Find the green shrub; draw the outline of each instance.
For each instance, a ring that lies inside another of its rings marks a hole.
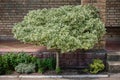
[[[105,66],[102,60],[98,59],[94,59],[93,61],[94,62],[89,65],[89,69],[86,69],[88,68],[81,70],[84,72],[88,73],[97,74],[99,72],[104,70]]]
[[[18,53],[17,56],[17,63],[27,63],[25,64],[29,63],[34,62],[34,58],[36,58],[32,56],[25,53]]]
[[[16,61],[17,55],[16,54],[8,53],[7,54],[1,55],[0,56],[0,74],[10,74],[14,71],[14,67],[17,65]]]
[[[9,74],[8,75],[13,73],[13,71],[11,70],[6,70],[5,74]]]
[[[39,73],[43,73],[45,70],[45,66],[47,65],[44,65],[42,60],[38,58],[39,59],[36,59],[37,72]]]
[[[0,64],[0,75],[3,74],[4,74],[4,71],[3,73],[4,69],[1,63]]]
[[[25,73],[26,74],[35,72],[35,65],[31,63],[29,64],[24,63],[20,63],[19,65],[15,67],[15,71],[19,73]]]
[[[40,59],[38,58],[36,61],[37,68],[39,73],[42,73],[46,70],[54,70],[55,68],[56,63],[55,65],[56,62],[54,58],[50,58]]]
[[[1,72],[4,74],[8,74],[15,70],[15,67],[20,63],[27,63],[25,64],[31,63],[35,63],[35,60],[36,58],[32,56],[25,53],[7,53],[5,54],[0,56],[1,58],[0,62],[1,61],[0,65],[3,65],[1,66],[0,67],[1,70],[2,68]]]
[[[56,62],[55,64],[55,59],[53,58],[45,58],[47,59],[43,59],[43,63],[45,66],[44,67],[49,70],[54,70],[55,68]]]
[[[45,69],[44,71],[44,68],[40,67],[42,68],[38,68],[38,73],[44,73]]]
[[[4,60],[3,65],[7,72],[7,70],[14,70],[15,67],[20,63],[29,63],[34,62],[33,59],[34,61],[34,57],[32,57],[32,56],[25,53],[9,53],[2,55],[2,57],[3,62]]]
[[[32,63],[30,64],[35,64],[35,70],[38,72],[42,73],[46,70],[54,70],[55,68],[55,59],[54,58],[50,58],[42,59],[29,55],[25,53],[7,53],[5,54],[0,56],[0,74],[8,74],[15,70],[15,67],[19,65],[20,64],[21,67],[21,64],[20,63],[24,64],[27,64],[25,65]]]
[[[14,67],[17,66],[18,63],[16,62],[17,56],[17,54],[8,53],[3,55],[2,56],[2,57],[3,62],[4,60],[3,65],[6,71],[10,70],[14,70]]]
[[[55,70],[57,74],[61,73],[61,68],[57,67],[56,70]]]
[[[0,57],[0,75],[3,74],[5,74],[5,70],[2,58],[1,54]]]
[[[85,5],[83,6],[80,5],[76,6],[63,6],[59,8],[45,9],[39,10],[35,10],[31,11],[25,16],[23,21],[19,23],[15,24],[15,25],[13,28],[13,33],[15,38],[26,43],[31,43],[39,45],[47,46],[47,48],[54,48],[61,49],[63,53],[64,52],[73,51],[79,48],[82,49],[89,49],[93,48],[96,43],[100,40],[105,33],[105,27],[101,20],[100,21],[99,11],[94,7],[89,5]]]
[[[99,59],[94,59],[93,63],[91,64],[90,65],[90,73],[96,74],[97,73],[103,70],[104,70],[105,67],[103,61]]]

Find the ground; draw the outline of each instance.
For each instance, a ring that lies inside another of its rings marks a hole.
[[[5,52],[3,53],[8,52],[22,52],[20,51],[27,52],[34,52],[41,51],[45,49],[45,47],[41,46],[34,45],[30,44],[26,44],[19,41],[0,41],[0,52]]]
[[[14,42],[6,41],[8,42],[4,41],[0,41],[0,52],[9,52],[7,51],[12,52],[10,51],[17,52],[21,51],[30,52],[35,52],[41,50],[45,50],[45,48],[43,47],[38,46],[29,44],[24,44],[20,42],[12,41]],[[71,79],[64,78],[60,79],[62,78],[26,78],[12,77],[1,77],[0,75],[0,80],[120,80],[120,73],[116,74],[118,73],[114,74],[110,74],[110,77],[106,78],[85,78],[73,79],[75,78]],[[115,50],[120,51],[120,42],[119,41],[117,42],[107,42],[106,47],[107,50]]]
[[[64,78],[22,78],[14,77],[13,75],[13,78],[11,77],[12,78],[8,77],[2,77],[2,79],[0,75],[0,80],[120,80],[120,73],[115,73],[117,74],[111,74],[110,77],[106,78],[70,78],[72,79]]]
[[[0,41],[0,52],[17,52],[21,51],[28,52],[33,52],[45,50],[45,47],[42,47],[30,44],[25,44],[18,41]],[[120,51],[120,41],[106,41],[106,48],[105,46],[106,50],[111,51],[111,50],[114,51]]]

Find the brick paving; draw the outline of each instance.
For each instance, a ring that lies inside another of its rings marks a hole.
[[[0,52],[22,52],[20,51],[27,52],[31,52],[44,51],[46,50],[46,47],[42,46],[38,46],[31,44],[25,44],[21,42],[17,41],[0,41]],[[110,51],[120,51],[120,41],[107,41],[106,44],[106,49]]]
[[[0,80],[120,80],[120,78],[116,77],[117,78],[81,78],[77,79],[79,78],[75,79],[63,79],[65,78],[61,79],[49,78],[39,78],[41,79],[37,78],[20,78],[22,79],[16,78],[0,78]]]
[[[0,80],[21,80],[18,78],[0,78]]]
[[[21,42],[17,41],[0,41],[0,52],[22,52],[20,51],[25,52],[36,52],[44,50],[46,50],[46,48],[42,46],[38,46],[30,44],[25,44]]]
[[[110,77],[106,78],[25,78],[13,77],[15,78],[7,77],[2,78],[4,77],[1,78],[0,76],[0,80],[120,80],[120,73],[115,73],[113,74],[114,73],[110,74]]]
[[[112,73],[111,72],[110,77],[106,78],[25,78],[27,77],[23,78],[25,77],[21,78],[18,76],[15,77],[15,75],[12,79],[12,77],[1,77],[0,75],[0,80],[120,80],[120,73]]]

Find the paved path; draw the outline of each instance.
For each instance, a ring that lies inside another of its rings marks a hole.
[[[22,79],[16,78],[5,78],[7,79],[3,78],[0,78],[0,80],[120,80],[120,78],[90,78],[92,79],[88,78],[85,78],[81,79],[83,78],[75,79],[54,79],[50,78],[52,79],[46,78],[42,78],[38,79],[34,78],[20,78]]]
[[[47,48],[43,46],[39,46],[31,44],[25,44],[21,42],[17,41],[0,41],[0,52],[5,52],[3,53],[8,52],[22,52],[20,51],[24,52],[28,52],[35,53],[41,51],[45,51],[46,49]]]
[[[24,78],[12,77],[14,78],[10,77],[0,77],[0,80],[120,80],[120,73],[116,74],[111,74],[110,77],[106,78],[69,78],[71,79],[67,78]]]

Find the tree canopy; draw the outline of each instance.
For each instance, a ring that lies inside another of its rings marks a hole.
[[[69,6],[64,6],[57,8],[45,9],[47,8],[37,10],[33,10],[28,13],[24,18],[23,21],[18,23],[14,25],[13,30],[14,37],[19,40],[26,43],[31,43],[39,45],[45,46],[48,48],[54,48],[61,49],[62,52],[75,51],[73,50],[80,49],[89,49],[93,48],[96,43],[100,40],[105,33],[105,27],[103,23],[100,18],[98,9],[92,6],[88,5],[83,5],[85,6],[80,5],[76,6],[72,6],[68,5]]]

